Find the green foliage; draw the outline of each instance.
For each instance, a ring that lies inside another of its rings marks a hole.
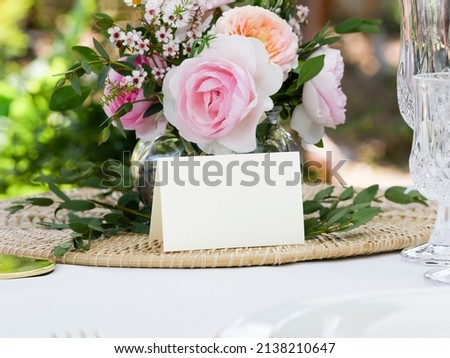
[[[9,57],[22,55],[28,46],[28,37],[20,30],[21,23],[25,20],[28,11],[33,4],[35,0],[23,0],[19,1],[13,0],[2,0],[0,3],[0,22],[1,26],[0,37],[0,59]],[[0,69],[0,74],[2,73],[4,69]]]
[[[354,18],[347,20],[335,27],[336,33],[341,34],[346,34],[358,32],[376,34],[380,33],[380,26],[382,21],[378,19],[367,19]]]
[[[301,45],[299,51],[299,63],[297,68],[292,71],[280,90],[272,97],[276,106],[282,108],[281,113],[281,118],[286,119],[291,118],[292,112],[295,107],[302,102],[302,87],[305,83],[313,78],[323,69],[324,63],[324,56],[310,57],[316,50],[322,46],[330,45],[342,39],[340,35],[358,32],[367,33],[379,33],[381,20],[370,20],[357,18],[353,18],[345,21],[333,29],[327,25],[321,29],[317,35],[312,40]]]
[[[406,191],[404,187],[396,186],[390,188],[386,190],[385,195],[388,200],[401,204],[408,204],[417,202],[421,203],[426,204],[426,198],[420,194],[417,190]]]
[[[346,232],[352,230],[369,222],[377,215],[381,212],[381,208],[372,204],[380,202],[381,198],[378,185],[373,185],[359,192],[352,187],[347,188],[338,195],[334,195],[335,189],[333,186],[325,188],[316,194],[313,200],[308,200],[303,203],[306,217],[305,222],[305,238],[312,239],[322,234],[337,232]],[[387,190],[384,194],[385,199],[401,204],[417,203],[426,205],[426,200],[414,190],[405,195],[406,188],[400,187],[394,187]],[[406,196],[409,200],[404,200]]]
[[[63,72],[73,60],[72,54],[80,58],[80,71],[86,72],[99,70],[95,63],[87,63],[94,51],[82,46],[75,47],[74,54],[68,50],[78,42],[82,33],[92,22],[90,15],[95,9],[95,3],[88,0],[75,0],[71,9],[63,4],[56,9],[41,9],[48,15],[55,15],[43,22],[39,22],[40,10],[36,0],[21,2],[20,7],[16,1],[12,6],[23,10],[22,17],[27,16],[25,5],[29,6],[35,3],[35,12],[31,14],[33,26],[47,26],[44,30],[49,30],[56,20],[64,24],[64,32],[60,33],[54,29],[45,33],[49,41],[53,41],[53,47],[49,48],[45,56],[22,58],[20,66],[16,58],[11,58],[11,53],[0,52],[1,72],[6,74],[0,77],[0,150],[2,157],[0,164],[0,197],[9,196],[17,196],[34,191],[45,190],[44,186],[32,179],[41,174],[48,175],[61,172],[72,167],[74,163],[89,161],[100,163],[111,158],[127,161],[127,156],[122,153],[131,151],[137,141],[132,135],[125,139],[113,130],[110,136],[112,140],[106,145],[98,146],[97,139],[99,128],[106,118],[100,105],[87,102],[84,106],[80,106],[82,101],[78,101],[74,88],[78,87],[79,93],[86,98],[85,82],[73,80],[70,87],[59,81],[56,95],[51,96],[55,86],[55,74]],[[20,48],[27,47],[27,28],[21,30],[22,39],[16,43]],[[2,22],[7,33],[13,25],[7,20]],[[6,0],[1,2],[0,9],[13,3]],[[60,113],[54,113],[49,107],[49,103],[51,108],[66,109]],[[16,11],[2,11],[9,18]],[[71,101],[61,101],[62,95],[71,97]],[[103,72],[98,81],[104,81],[106,76]]]
[[[128,185],[121,188],[121,197],[113,204],[103,199],[114,191],[120,189],[114,181],[110,183],[111,190],[103,194],[101,198],[94,198],[83,200],[71,199],[58,188],[51,178],[40,178],[46,182],[50,189],[61,201],[57,202],[52,199],[36,197],[15,202],[7,209],[11,214],[32,206],[45,206],[56,205],[55,216],[62,210],[67,210],[67,222],[41,222],[46,228],[60,230],[69,228],[72,232],[72,240],[61,243],[54,251],[55,256],[61,256],[71,249],[89,250],[93,241],[100,238],[107,238],[117,233],[124,232],[131,232],[145,234],[149,233],[150,215],[150,208],[142,205],[137,194]],[[312,200],[304,200],[303,205],[305,238],[312,239],[323,234],[346,232],[366,224],[381,212],[381,207],[372,204],[379,203],[382,196],[379,192],[379,185],[373,185],[359,192],[352,187],[347,188],[335,195],[335,187],[331,186],[324,188],[316,194]],[[427,205],[425,199],[416,191],[407,192],[404,187],[392,187],[383,194],[386,199],[400,204],[406,204],[417,203]],[[83,176],[71,177],[66,176],[62,181],[73,180],[80,182]],[[77,212],[88,212],[94,209],[97,210],[94,214],[79,216]],[[83,177],[92,177],[93,173],[87,171]],[[101,215],[97,209],[106,209]]]

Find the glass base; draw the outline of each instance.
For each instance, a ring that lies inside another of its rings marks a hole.
[[[440,269],[435,268],[437,269],[428,270],[424,275],[425,278],[432,281],[436,283],[446,284],[450,284],[450,268]]]
[[[435,266],[445,266],[450,265],[450,246],[442,245],[437,245],[429,243],[415,247],[404,249],[401,253],[401,257],[406,261],[426,265]]]

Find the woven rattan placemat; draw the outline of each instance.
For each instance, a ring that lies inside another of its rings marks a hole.
[[[345,234],[330,234],[308,241],[303,245],[192,251],[187,252],[165,253],[161,250],[161,241],[149,241],[148,235],[124,234],[95,242],[89,252],[71,252],[55,260],[59,263],[82,265],[116,267],[159,268],[196,268],[219,267],[236,267],[266,265],[277,265],[304,261],[347,257],[393,251],[427,242],[434,222],[435,208],[418,205],[410,205],[406,206],[382,203],[383,212],[368,224]],[[68,231],[50,230],[36,224],[42,221],[54,221],[54,208],[34,208],[11,215],[2,210],[11,204],[7,201],[0,202],[0,253],[55,259],[51,251],[61,242],[71,237]],[[85,198],[94,195],[90,190],[78,190],[71,193],[71,197]],[[317,189],[306,186],[304,190],[306,196],[312,195]]]

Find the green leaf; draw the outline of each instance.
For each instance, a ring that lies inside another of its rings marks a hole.
[[[104,128],[103,128],[99,136],[98,143],[100,145],[107,142],[110,137],[111,131],[109,126]]]
[[[304,220],[304,226],[305,236],[316,236],[311,234],[315,231],[315,229],[318,224],[318,219],[316,218],[312,218]]]
[[[134,65],[128,62],[122,61],[117,61],[112,63],[111,62],[111,67],[118,73],[124,76],[130,75],[132,71],[136,69]]]
[[[73,49],[72,50],[77,57],[81,60],[91,61],[95,61],[99,60],[99,56],[98,55],[94,50],[89,47],[83,46],[75,46],[71,48]]]
[[[103,228],[102,223],[100,219],[93,219],[89,222],[88,226],[93,230],[100,233],[100,235],[103,231]]]
[[[13,214],[19,211],[24,209],[24,206],[22,205],[13,205],[11,206],[4,209],[4,210],[12,214]]]
[[[92,90],[88,87],[80,86],[81,96],[77,94],[72,86],[64,86],[56,89],[53,93],[50,100],[49,106],[50,110],[55,111],[66,111],[81,106],[89,95]]]
[[[63,247],[58,246],[53,252],[54,256],[56,257],[60,257],[64,256],[69,249],[61,248]]]
[[[70,79],[71,85],[76,95],[81,97],[82,95],[81,88],[81,84],[79,78],[76,76],[71,76]]]
[[[146,98],[150,98],[153,94],[156,88],[156,84],[154,82],[150,82],[150,83],[147,82],[143,84],[144,96]]]
[[[355,196],[353,202],[354,204],[358,204],[370,202],[374,200],[377,194],[379,189],[379,185],[373,185],[363,190]]]
[[[85,250],[83,251],[87,251],[89,250],[91,246],[89,240],[84,239],[84,237],[80,236],[74,236],[73,241],[75,248]]]
[[[66,249],[70,249],[73,245],[73,241],[71,239],[70,241],[66,241],[60,244],[59,247]]]
[[[44,198],[37,197],[33,198],[29,198],[25,200],[32,205],[38,206],[45,207],[51,206],[54,202],[53,200],[49,198]]]
[[[297,82],[297,86],[301,86],[302,85],[313,78],[320,73],[324,66],[325,55],[321,55],[319,56],[313,57],[307,60],[302,66],[300,70],[299,75]]]
[[[325,38],[319,41],[319,43],[321,46],[330,45],[334,44],[338,42],[342,39],[340,36],[334,36],[336,37],[331,37]]]
[[[73,240],[69,240],[59,244],[57,248],[55,249],[53,253],[56,257],[60,257],[62,256],[73,247]]]
[[[85,224],[77,222],[71,222],[73,223],[69,223],[69,227],[75,232],[77,233],[84,234],[88,233],[90,230],[90,228]]]
[[[343,201],[351,199],[354,196],[355,192],[354,188],[352,187],[350,187],[346,189],[339,195],[339,199]]]
[[[65,209],[77,212],[91,210],[95,208],[95,204],[89,201],[83,200],[71,200],[63,203],[59,205],[58,210],[61,209]]]
[[[114,24],[113,18],[106,14],[102,13],[95,13],[93,16],[98,27],[99,26],[101,29],[106,30],[113,26]]]
[[[92,72],[92,68],[89,63],[85,60],[83,60],[79,63],[81,63],[81,67],[83,68],[86,73],[87,74],[91,74]]]
[[[321,201],[330,197],[332,194],[334,190],[334,186],[330,186],[318,192],[314,197],[314,201]]]
[[[110,66],[104,66],[100,71],[98,74],[96,85],[98,90],[99,89],[102,88],[104,85],[108,76],[110,69],[111,69]]]
[[[354,224],[359,226],[365,224],[374,218],[381,210],[381,208],[377,207],[370,207],[363,209],[359,210],[352,215],[352,220]]]
[[[121,121],[120,117],[133,110],[133,103],[128,102],[123,105],[117,110],[116,115],[117,116],[119,116],[113,119],[116,125],[116,128],[121,136],[125,138],[127,138],[127,136],[125,130]]]
[[[62,78],[60,78],[55,85],[55,88],[59,88],[64,86],[66,82],[66,78],[64,77]]]
[[[119,224],[120,222],[120,218],[123,218],[123,215],[119,214],[107,214],[103,217],[106,222],[114,224]]]
[[[145,234],[149,235],[149,226],[148,224],[138,223],[134,223],[131,227],[130,231],[134,233]]]
[[[393,202],[400,204],[404,204],[419,203],[427,206],[426,199],[419,191],[415,190],[408,191],[408,189],[404,187],[399,186],[395,186],[387,189],[384,194],[386,199]]]
[[[128,206],[131,202],[133,206],[134,207],[136,203],[139,203],[139,199],[138,196],[133,193],[134,194],[125,194],[120,197],[118,201],[118,204],[122,206]]]
[[[40,222],[39,225],[41,225],[50,229],[58,230],[69,229],[69,225],[64,223],[58,223],[43,221],[45,222]]]
[[[157,103],[148,108],[144,115],[144,119],[145,118],[149,117],[163,110],[163,106],[161,103]]]
[[[311,214],[323,208],[323,207],[320,203],[316,201],[309,200],[303,202],[303,211],[305,215]]]
[[[66,202],[72,200],[63,192],[51,181],[46,181],[47,184],[50,190],[59,198]]]
[[[380,33],[380,26],[383,20],[375,19],[369,19],[353,18],[347,20],[335,27],[336,33],[341,34],[346,34],[358,32],[369,33]]]
[[[415,190],[412,190],[408,192],[406,194],[414,200],[414,202],[422,204],[427,206],[427,200],[419,191]]]
[[[102,57],[106,60],[110,61],[110,58],[108,54],[101,44],[94,38],[93,37],[93,42],[95,47],[97,51],[100,55]]]
[[[408,204],[413,202],[413,199],[405,193],[406,189],[407,188],[396,186],[389,188],[385,191],[385,198],[393,202],[401,204]]]
[[[324,145],[323,140],[322,138],[320,141],[314,144],[315,147],[323,149],[321,148],[324,148]]]

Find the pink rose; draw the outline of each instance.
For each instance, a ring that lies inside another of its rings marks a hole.
[[[205,152],[211,154],[222,154],[234,152],[250,152],[256,149],[256,127],[264,118],[264,112],[274,108],[270,96],[277,92],[282,85],[283,75],[280,67],[270,62],[263,44],[259,40],[237,36],[217,36],[198,57],[185,60],[180,66],[171,69],[166,76],[163,86],[164,100],[164,114],[168,121],[178,129],[181,136],[190,141],[195,143]]]
[[[289,71],[298,66],[298,55],[297,55],[299,40],[292,28],[286,21],[271,11],[257,6],[249,6],[237,7],[223,13],[216,23],[215,32],[219,34],[232,35],[237,35],[256,38],[263,42],[271,60],[282,68],[284,74],[286,75]]]
[[[325,133],[325,127],[334,128],[338,125],[345,123],[345,109],[347,98],[341,88],[341,82],[344,70],[344,63],[340,51],[326,46],[315,52],[311,57],[315,57],[321,55],[325,55],[325,60],[324,67],[320,73],[311,80],[304,84],[302,99],[302,104],[296,107],[293,113],[291,121],[291,127],[298,132],[302,139],[311,144],[318,143]]]
[[[159,103],[157,97],[147,98],[144,97],[144,92],[142,88],[125,86],[123,81],[125,77],[114,70],[110,69],[108,76],[107,83],[104,90],[104,111],[110,117],[114,116],[121,107],[126,103],[132,103],[133,107],[131,111],[121,116],[120,118],[122,125],[125,130],[134,130],[137,137],[148,140],[152,140],[165,131],[167,121],[163,118],[158,119],[156,114],[146,117],[145,114],[150,107]],[[146,64],[153,68],[157,64],[166,66],[163,62],[156,62],[144,56],[138,56],[133,64],[138,68],[142,68],[142,64]],[[125,57],[119,60],[126,60]]]
[[[110,117],[116,114],[119,108],[126,103],[133,103],[133,107],[131,111],[121,116],[120,118],[122,125],[125,130],[135,130],[137,138],[152,140],[164,132],[167,124],[166,120],[163,118],[156,120],[156,114],[148,117],[144,117],[146,111],[153,105],[159,103],[157,99],[145,99],[142,89],[136,89],[132,91],[124,91],[118,94],[108,101],[104,106],[105,113]],[[105,89],[105,95],[108,96],[111,87],[107,85]]]

